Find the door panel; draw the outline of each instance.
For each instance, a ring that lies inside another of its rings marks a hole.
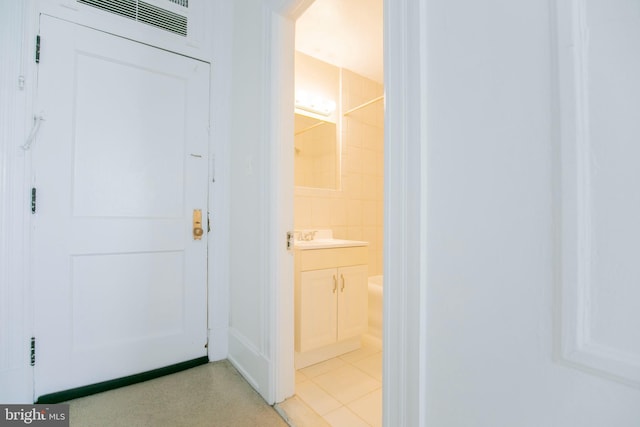
[[[37,210],[33,217],[34,279],[38,360],[35,373],[36,396],[121,377],[205,356],[207,337],[206,294],[206,235],[198,241],[192,238],[192,210],[201,208],[206,214],[208,169],[209,64],[45,16],[41,21],[42,54],[39,66],[38,105],[46,119],[33,149],[34,185],[37,189]]]
[[[150,337],[176,334],[181,332],[184,312],[185,293],[181,286],[184,267],[182,253],[177,252],[72,256],[71,286],[73,297],[73,317],[84,321],[73,323],[73,347],[80,349],[101,348],[145,339]],[[130,316],[113,316],[120,311],[130,313]],[[123,299],[124,294],[129,298]]]
[[[584,57],[562,52],[560,69],[566,82],[562,90],[563,133],[561,166],[562,170],[562,311],[562,358],[578,367],[640,387],[640,329],[629,325],[640,325],[640,314],[638,310],[640,271],[637,254],[640,227],[637,219],[640,212],[640,196],[636,184],[640,178],[638,166],[640,123],[637,118],[640,107],[640,84],[636,76],[640,70],[640,58],[628,54],[640,48],[640,30],[635,14],[638,5],[616,1],[603,4],[593,0],[580,3],[580,20],[575,19],[573,6],[563,5],[561,27],[566,45],[570,45]],[[573,25],[581,29],[572,34]]]
[[[340,289],[338,300],[338,340],[342,340],[354,337],[362,334],[367,331],[368,323],[368,301],[367,266],[351,266],[338,269]]]
[[[297,351],[302,352],[328,345],[336,342],[337,310],[337,282],[336,269],[325,269],[301,272],[300,331],[300,347]]]
[[[76,56],[77,94],[75,99],[76,139],[83,142],[74,146],[73,212],[75,216],[86,217],[106,216],[127,217],[181,218],[183,200],[184,148],[185,114],[179,109],[184,108],[186,96],[183,77],[142,68],[137,64],[121,64],[117,58],[96,56],[83,52]],[[105,79],[96,79],[96,76],[109,76]]]

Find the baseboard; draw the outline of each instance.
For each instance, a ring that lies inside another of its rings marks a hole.
[[[358,349],[361,347],[361,342],[360,337],[354,338],[306,352],[296,352],[294,357],[296,370],[327,360]]]
[[[228,359],[253,388],[270,404],[274,404],[273,397],[269,396],[268,385],[269,383],[268,378],[270,366],[268,360],[260,351],[257,347],[236,329],[230,328],[229,333],[229,352]]]

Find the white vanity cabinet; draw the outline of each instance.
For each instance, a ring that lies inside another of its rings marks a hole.
[[[367,246],[299,250],[296,250],[295,299],[295,334],[296,368],[302,367],[360,348],[360,336],[368,330],[368,291],[367,287],[368,267],[367,262],[368,250]]]

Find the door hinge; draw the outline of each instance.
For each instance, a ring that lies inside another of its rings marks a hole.
[[[291,250],[293,243],[294,237],[294,233],[290,231],[288,231],[286,235],[286,248],[287,250]]]
[[[35,347],[36,343],[35,341],[35,337],[31,337],[30,344],[30,364],[31,366],[35,366],[36,359],[35,352]]]
[[[211,231],[210,220],[210,214],[211,213],[207,212],[207,232],[209,233]]]
[[[41,39],[40,35],[37,35],[36,37],[35,56],[35,62],[38,63],[40,62],[40,53]]]
[[[31,189],[31,210],[32,214],[35,214],[36,212],[36,189],[35,187]]]

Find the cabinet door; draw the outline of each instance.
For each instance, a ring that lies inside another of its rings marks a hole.
[[[300,353],[336,342],[338,278],[336,269],[326,269],[301,272],[300,299]]]
[[[366,265],[346,267],[338,269],[338,340],[348,339],[366,332],[368,325],[368,289],[367,280],[368,270]]]

